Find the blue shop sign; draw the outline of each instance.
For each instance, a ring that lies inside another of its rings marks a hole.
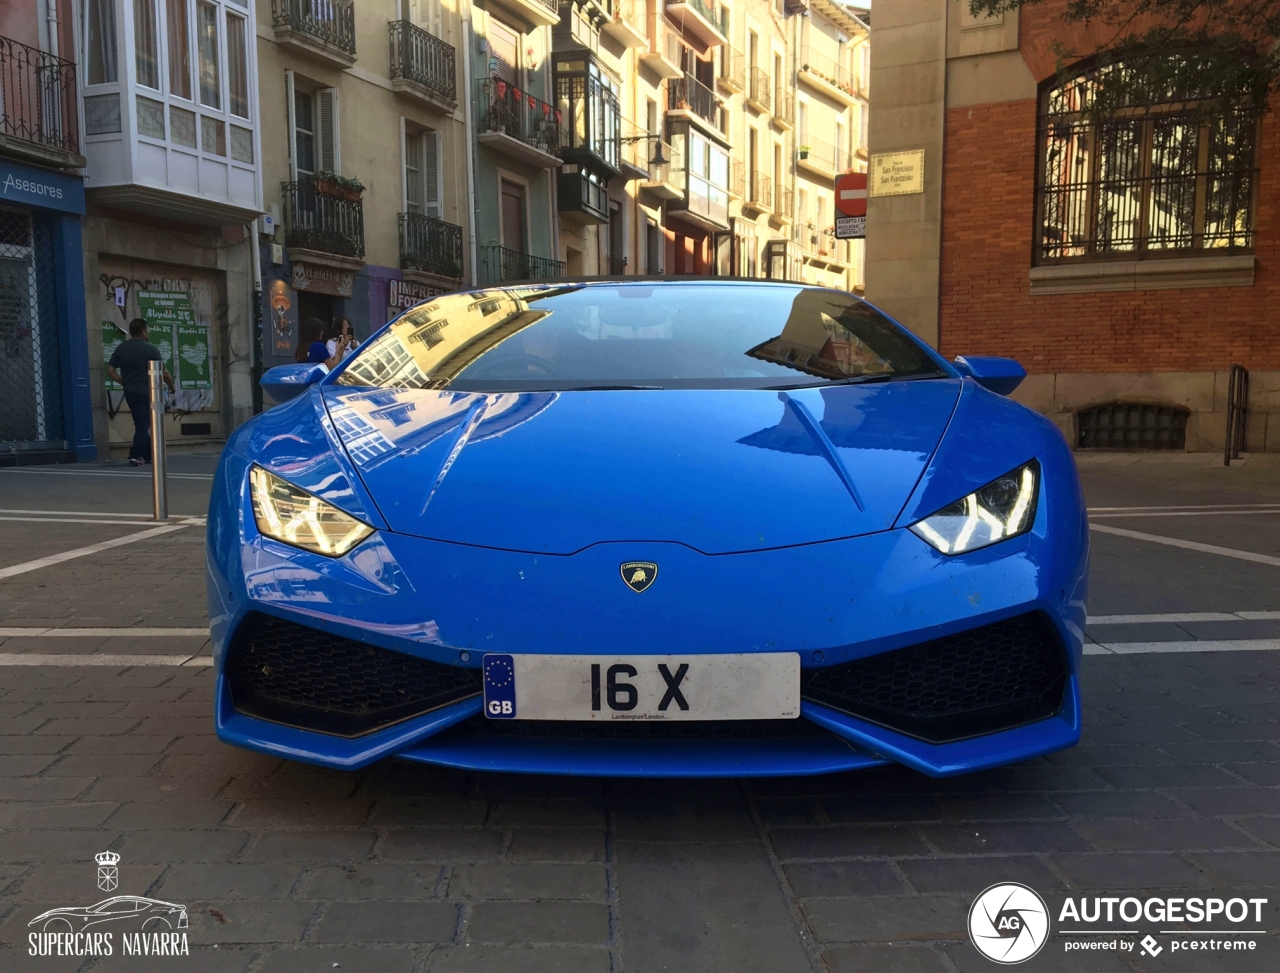
[[[0,201],[14,203],[79,214],[85,214],[85,200],[84,183],[82,178],[26,166],[0,159]]]

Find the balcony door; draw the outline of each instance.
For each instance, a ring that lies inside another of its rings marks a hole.
[[[441,4],[439,0],[401,0],[402,18],[419,27],[438,38],[444,39]]]
[[[500,219],[501,245],[507,249],[522,253],[526,252],[526,189],[523,185],[503,178],[500,189]]]
[[[440,190],[440,138],[438,132],[406,130],[404,159],[405,209],[407,213],[427,216],[434,219],[441,219]]]

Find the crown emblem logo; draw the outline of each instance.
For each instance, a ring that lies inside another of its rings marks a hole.
[[[118,863],[121,857],[118,853],[110,851],[103,851],[95,855],[95,860],[97,864],[97,885],[103,891],[114,891],[118,886]]]

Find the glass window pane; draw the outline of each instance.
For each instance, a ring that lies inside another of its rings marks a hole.
[[[86,52],[88,84],[114,83],[118,80],[117,63],[117,38],[114,0],[86,0]]]
[[[138,95],[136,99],[137,113],[137,129],[139,135],[160,139],[165,139],[164,104],[161,102]]]
[[[159,89],[159,62],[155,4],[153,0],[134,0],[134,22],[137,83],[148,88]]]
[[[218,59],[217,10],[211,3],[199,3],[197,10],[197,22],[199,53],[200,100],[203,105],[216,109],[221,107],[220,94],[220,72]]]
[[[1100,158],[1096,249],[1102,252],[1132,251],[1137,248],[1142,187],[1141,172],[1141,121],[1118,121],[1100,125],[1099,138]]]
[[[313,100],[310,94],[299,91],[295,93],[295,161],[297,171],[301,174],[310,174],[315,172],[315,144],[313,114]]]
[[[1186,248],[1191,246],[1195,201],[1197,160],[1199,151],[1199,122],[1183,118],[1158,119],[1153,122],[1150,167],[1151,178],[1146,229],[1148,249]]]
[[[231,114],[244,118],[249,118],[249,91],[246,42],[246,22],[244,18],[228,14],[226,18],[227,38],[229,98]]]
[[[225,123],[218,119],[201,115],[201,147],[204,152],[221,156],[226,156]]]
[[[169,109],[170,131],[170,141],[174,143],[192,148],[196,148],[196,117],[194,112],[172,105]]]
[[[1212,121],[1208,128],[1209,147],[1203,246],[1208,247],[1252,247],[1251,220],[1251,207],[1255,178],[1254,164],[1257,123],[1253,116],[1237,113]]]
[[[191,62],[188,8],[189,0],[167,0],[167,31],[169,70],[169,89],[172,95],[191,100]]]
[[[251,130],[239,126],[231,125],[231,157],[237,161],[249,164],[254,162],[253,134]]]

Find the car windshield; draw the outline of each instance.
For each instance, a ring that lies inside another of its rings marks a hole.
[[[944,376],[938,365],[912,338],[869,305],[848,293],[802,286],[656,281],[531,286],[444,295],[409,311],[359,350],[334,381],[349,386],[453,389],[486,392],[628,388],[777,389]]]

